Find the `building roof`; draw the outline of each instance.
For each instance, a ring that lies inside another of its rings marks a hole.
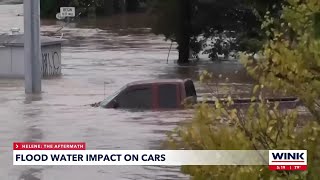
[[[4,34],[0,35],[0,46],[24,46],[24,34],[16,34],[12,35],[8,34]],[[41,41],[41,45],[49,45],[60,44],[66,40],[64,39],[62,39],[45,36],[42,36],[40,37]]]

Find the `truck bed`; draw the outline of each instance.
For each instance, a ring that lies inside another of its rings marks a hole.
[[[300,105],[301,105],[301,103],[299,99],[294,97],[276,97],[274,98],[266,98],[267,102],[271,104],[277,102],[279,103],[279,107],[282,108],[287,108],[292,109]],[[257,98],[252,101],[251,98],[232,98],[232,99],[234,103],[233,107],[244,107],[248,106],[253,102],[262,102]],[[215,103],[218,99],[215,97],[212,98],[208,98],[198,97],[198,102],[201,103],[205,102],[206,103],[211,104],[215,104]],[[220,102],[227,102],[229,101],[225,98],[219,98]]]

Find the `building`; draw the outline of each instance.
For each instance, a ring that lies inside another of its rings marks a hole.
[[[0,35],[0,77],[11,78],[24,78],[24,34],[19,34],[13,33],[11,34],[4,34]],[[61,75],[61,46],[64,40],[64,39],[53,38],[51,37],[41,36],[41,48],[42,58],[40,58],[40,63],[42,75],[44,77],[48,77],[57,76]]]

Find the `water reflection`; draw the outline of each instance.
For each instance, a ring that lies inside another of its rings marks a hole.
[[[26,94],[25,100],[24,103],[26,104],[30,104],[35,101],[41,101],[42,99],[42,95],[40,94]]]
[[[40,126],[41,121],[41,117],[43,113],[43,111],[42,107],[31,107],[32,103],[37,103],[42,101],[42,95],[40,94],[27,94],[25,97],[24,104],[25,104],[23,117],[24,123],[26,128],[24,132],[24,136],[23,141],[26,142],[40,142],[44,139],[44,135],[43,131]],[[43,169],[38,167],[36,168],[28,168],[22,171],[20,177],[19,175],[19,180],[41,180],[42,173]]]

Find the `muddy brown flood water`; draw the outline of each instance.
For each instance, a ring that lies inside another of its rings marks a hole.
[[[149,29],[141,25],[141,14],[136,16],[86,20],[70,24],[62,30],[65,39],[70,40],[63,46],[62,59],[62,69],[63,75],[59,78],[42,80],[43,93],[39,96],[25,96],[24,91],[24,80],[0,79],[0,177],[4,180],[40,180],[73,179],[81,180],[90,179],[94,180],[117,179],[188,179],[185,175],[181,174],[178,167],[161,167],[127,166],[71,167],[50,166],[42,167],[20,167],[12,165],[12,142],[19,141],[86,141],[88,149],[138,149],[159,149],[161,142],[166,138],[165,133],[176,127],[178,123],[189,119],[193,113],[189,111],[161,112],[131,112],[119,110],[94,108],[83,106],[104,99],[104,82],[106,87],[105,94],[110,94],[125,84],[132,81],[157,78],[186,78],[190,77],[196,80],[200,71],[208,68],[216,74],[223,73],[229,75],[240,66],[233,63],[228,64],[204,62],[197,66],[187,67],[179,67],[172,61],[178,57],[174,49],[170,56],[169,64],[165,64],[170,43],[164,41],[162,37],[150,34]],[[0,5],[0,32],[7,32],[13,27],[19,27],[23,31],[23,16],[16,16],[22,13],[23,5]],[[47,33],[57,31],[61,23],[53,20],[47,21],[43,20],[41,30]],[[230,81],[248,83],[252,81],[241,71],[236,75],[231,77]],[[137,24],[131,21],[140,21]]]

